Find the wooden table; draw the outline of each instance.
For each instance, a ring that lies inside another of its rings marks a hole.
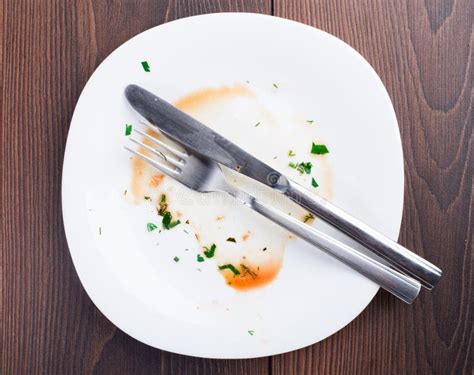
[[[273,0],[167,0],[66,1],[54,0],[0,0],[1,43],[1,242],[1,345],[0,374],[153,374],[214,374],[382,374],[471,373],[473,361],[473,174],[474,166],[472,94],[473,66],[473,7],[469,0]],[[369,61],[383,80],[394,104],[399,122],[405,159],[405,205],[400,242],[443,268],[445,277],[433,292],[424,291],[414,305],[408,306],[381,291],[364,312],[347,327],[323,342],[292,353],[253,360],[208,360],[177,355],[154,349],[132,339],[115,327],[95,308],[80,284],[68,251],[61,218],[61,169],[68,127],[79,94],[94,69],[111,51],[131,37],[151,27],[174,19],[197,14],[223,11],[241,11],[271,14],[308,23],[335,35],[354,47]]]

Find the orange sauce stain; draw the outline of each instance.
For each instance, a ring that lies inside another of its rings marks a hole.
[[[246,291],[266,285],[275,279],[281,268],[282,262],[280,261],[257,266],[248,264],[242,264],[238,267],[236,267],[240,273],[239,275],[235,275],[231,270],[226,269],[220,271],[229,286],[240,291]]]
[[[282,265],[282,258],[263,261],[261,264],[255,263],[250,263],[248,259],[241,257],[242,264],[234,264],[240,274],[236,275],[229,269],[219,270],[228,285],[239,291],[246,291],[267,285],[277,277]],[[218,105],[226,100],[241,97],[254,98],[254,94],[246,85],[237,84],[228,86],[201,89],[177,100],[174,105],[183,111],[192,113],[211,104]],[[137,203],[142,201],[147,184],[153,188],[158,187],[164,179],[164,175],[153,173],[151,167],[141,159],[134,157],[132,161],[132,177],[131,190]],[[320,173],[325,177],[326,183],[319,192],[323,196],[330,198],[332,190],[332,170],[322,157],[320,159]],[[261,121],[270,123],[272,119],[272,114],[262,109],[263,113]],[[147,129],[146,133],[159,139],[160,135],[151,129]],[[247,241],[251,233],[247,231],[241,235],[242,241]],[[146,145],[153,146],[152,142],[146,138],[142,140]],[[214,220],[219,221],[223,220],[225,216],[217,216]],[[196,240],[200,243],[200,235],[195,232]],[[183,214],[176,211],[176,217],[180,218]],[[147,150],[139,149],[143,154],[148,154]],[[310,218],[306,221],[309,225],[314,219]],[[301,221],[305,221],[305,214],[302,213]],[[289,235],[290,240],[295,236]],[[161,195],[157,197],[159,203]]]
[[[176,213],[176,217],[179,218],[180,218],[184,215],[183,214],[181,211],[177,211]]]
[[[182,98],[175,102],[175,106],[179,109],[189,111],[215,101],[220,100],[224,100],[232,97],[239,96],[255,96],[246,86],[239,84],[231,86],[227,86],[212,88],[206,88],[195,92]]]
[[[156,173],[158,174],[153,174],[151,178],[149,183],[150,187],[151,187],[155,188],[159,186],[163,180],[165,176],[164,174],[160,174]]]
[[[148,178],[149,172],[151,167],[142,159],[134,155],[131,162],[132,166],[131,191],[137,204],[144,195],[145,189],[145,185]],[[159,185],[163,180],[165,176],[157,174],[151,177],[149,184],[151,187],[155,187]],[[151,129],[147,129],[146,133],[154,137],[159,138],[159,134]],[[149,152],[143,147],[139,147],[137,151],[149,157]],[[149,146],[153,146],[153,143],[148,139],[144,137],[142,140],[143,143]]]

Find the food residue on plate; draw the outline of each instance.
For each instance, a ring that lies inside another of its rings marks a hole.
[[[155,223],[147,223],[147,230],[154,231],[161,224],[162,229],[172,229],[184,221],[185,233],[194,232],[200,250],[197,255],[190,252],[173,259],[177,264],[186,255],[195,257],[193,262],[206,264],[212,262],[227,284],[236,290],[243,291],[267,285],[276,278],[283,263],[284,249],[295,236],[222,193],[198,193],[159,173],[140,158],[133,157],[130,189],[125,191],[131,193],[136,204],[143,202],[143,197],[158,197],[151,203],[156,204],[157,218]],[[327,159],[328,147],[314,136],[318,127],[308,126],[315,120],[295,120],[275,116],[260,102],[257,95],[246,84],[202,89],[176,100],[175,105],[273,167],[311,189],[317,189],[322,196],[330,197],[332,176]],[[314,220],[314,216],[276,192],[247,178],[234,171],[222,168],[228,180],[265,202],[309,224]],[[157,133],[147,129],[146,133],[159,138]],[[295,126],[295,131],[289,132],[287,126]],[[127,125],[126,133],[131,133],[132,128]],[[144,144],[151,145],[149,139],[144,139]],[[278,85],[273,84],[273,89],[279,89]],[[147,154],[146,150],[140,149],[143,153]]]

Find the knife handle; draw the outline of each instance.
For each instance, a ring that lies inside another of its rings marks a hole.
[[[289,198],[315,215],[351,237],[358,242],[374,252],[391,264],[392,266],[418,280],[426,289],[431,289],[437,284],[443,272],[437,267],[379,232],[331,203],[323,198],[311,192],[302,186],[288,179],[288,185],[284,192]]]
[[[385,265],[349,246],[282,212],[259,201],[252,197],[248,205],[254,210],[303,239],[334,257],[366,277],[405,302],[411,304],[418,295],[420,291],[421,286],[419,282]]]

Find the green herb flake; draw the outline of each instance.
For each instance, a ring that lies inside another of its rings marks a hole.
[[[243,264],[240,264],[240,266],[243,271],[243,273],[244,277],[247,273],[248,274],[254,279],[257,277],[257,273],[251,270],[250,268]]]
[[[123,196],[124,194],[124,196],[127,195],[127,190],[124,190]]]
[[[272,84],[274,88],[278,89],[279,88],[277,84],[275,83]]]
[[[234,237],[230,237],[225,241],[232,242],[236,243],[236,239]]]
[[[190,224],[189,218],[188,220],[186,220],[185,224],[186,222],[186,224]]]
[[[255,125],[255,127],[258,127],[261,123],[262,122],[257,122]]]
[[[314,219],[314,215],[310,213],[309,213],[306,215],[305,216],[303,220],[304,223],[306,223],[311,220]]]
[[[147,196],[144,196],[144,200],[151,201],[151,197]]]
[[[250,330],[248,331],[249,335],[253,336],[255,332],[256,331]]]
[[[310,174],[311,172],[312,166],[311,162],[302,163],[304,162],[300,163],[300,165],[307,174]]]
[[[215,252],[216,248],[216,245],[214,244],[212,244],[210,248],[206,247],[204,247],[205,251],[203,252],[204,254],[207,258],[211,258],[214,257]]]
[[[129,136],[132,132],[133,126],[130,124],[126,124],[125,127],[125,136]]]
[[[311,149],[311,153],[314,154],[321,155],[329,153],[329,151],[326,145],[320,144],[315,144],[313,141]]]
[[[141,64],[145,72],[150,72],[150,67],[148,62],[146,61],[142,61]]]
[[[288,156],[291,157],[295,156],[296,155],[293,150],[289,150],[288,152]]]
[[[205,259],[202,255],[198,254],[197,255],[197,262],[204,262],[205,260]]]
[[[292,168],[297,170],[302,174],[306,173],[307,174],[311,174],[312,164],[311,162],[301,162],[296,164],[290,161],[288,165]]]
[[[219,270],[223,270],[228,269],[233,272],[234,276],[236,276],[240,274],[240,272],[231,264],[224,264],[226,265],[219,266]]]
[[[165,229],[171,229],[180,224],[181,223],[180,220],[176,220],[172,222],[171,222],[168,227],[168,228]]]
[[[171,213],[167,211],[167,212],[164,213],[162,221],[162,224],[165,229],[171,229],[176,226],[180,224],[180,220],[172,221],[172,217]]]
[[[164,216],[166,214],[168,205],[167,206],[166,199],[166,195],[164,194],[161,195],[161,200],[160,200],[158,213],[160,216]]]
[[[168,160],[165,154],[162,152],[158,150],[157,150],[160,154],[162,158],[166,161],[168,161]]]
[[[172,221],[172,216],[170,212],[169,211],[165,211],[167,212],[164,212],[162,220],[163,227],[166,229],[168,229]]]
[[[150,232],[155,231],[153,230],[157,229],[157,225],[153,223],[147,223],[147,231]]]
[[[176,256],[172,259],[176,262],[179,262],[180,258]]]
[[[314,120],[307,120],[305,121],[309,124],[313,124],[314,122]]]
[[[319,185],[315,179],[313,178],[312,177],[311,185],[315,188],[317,188]]]

